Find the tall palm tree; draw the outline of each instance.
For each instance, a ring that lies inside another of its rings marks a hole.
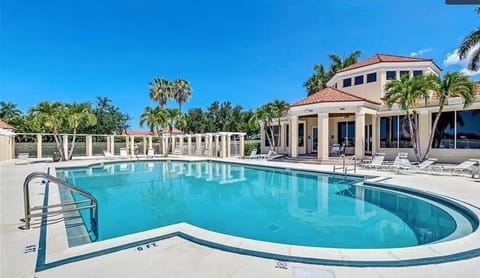
[[[250,124],[261,125],[259,126],[263,127],[264,133],[268,141],[270,146],[274,146],[274,144],[273,139],[274,141],[273,135],[271,131],[271,124],[272,120],[271,115],[271,107],[270,107],[266,104],[257,108],[254,113],[250,119]]]
[[[280,123],[282,115],[282,113],[288,110],[289,109],[289,105],[286,101],[282,100],[274,100],[273,102],[269,103],[269,104],[271,108],[272,115],[271,116],[272,118],[276,118],[278,121],[278,131],[280,134]],[[277,149],[280,144],[280,138],[277,143],[274,147],[275,149],[273,150],[277,151]]]
[[[71,161],[75,145],[77,131],[78,127],[82,124],[88,127],[89,126],[96,125],[97,119],[95,115],[92,111],[91,105],[87,102],[83,103],[78,103],[74,102],[71,104],[67,104],[66,107],[67,118],[66,120],[69,128],[73,130],[73,135],[71,148],[70,148],[67,159]]]
[[[357,50],[348,55],[343,58],[342,58],[336,54],[332,53],[331,52],[328,56],[332,62],[330,69],[331,74],[332,72],[332,76],[338,71],[351,65],[357,63],[358,59],[362,52]]]
[[[0,101],[0,119],[7,121],[8,121],[14,118],[21,116],[22,113],[21,112],[17,107],[17,105],[11,102],[8,102]]]
[[[62,147],[63,143],[62,139],[59,135],[59,130],[62,126],[64,122],[64,118],[66,114],[64,108],[63,104],[60,102],[56,102],[45,101],[38,103],[35,107],[30,108],[29,113],[33,116],[37,126],[44,127],[48,131],[53,133],[53,136],[57,145],[57,150],[63,160],[66,160],[66,156],[64,152]]]
[[[439,109],[434,121],[432,127],[426,151],[424,155],[423,160],[427,159],[430,152],[440,118],[447,100],[450,97],[459,97],[463,98],[464,108],[470,106],[474,102],[476,95],[474,82],[470,80],[467,76],[458,72],[447,72],[443,78],[433,75],[428,76],[427,79],[429,88],[437,93],[439,98],[438,102]]]
[[[417,122],[417,113],[416,111],[418,99],[423,98],[427,103],[428,97],[428,83],[426,80],[425,76],[419,76],[411,78],[407,75],[402,75],[399,80],[393,80],[386,84],[385,88],[386,94],[385,92],[384,100],[390,108],[395,103],[399,103],[400,107],[404,111],[408,121],[410,137],[416,158],[419,163],[421,160],[421,152],[419,142]]]
[[[480,64],[480,28],[477,27],[464,39],[459,48],[458,53],[460,59],[465,59],[472,50],[476,48],[474,52],[472,53],[471,58],[468,65],[468,69],[474,71],[478,71]],[[474,10],[478,13],[480,13],[480,7],[478,7]]]
[[[192,89],[190,86],[188,81],[184,79],[180,78],[174,81],[172,85],[173,89],[173,97],[178,104],[180,113],[181,113],[182,109],[181,108],[182,103],[186,103],[189,100],[191,96]]]
[[[320,64],[316,64],[315,63],[314,68],[315,73],[306,80],[303,85],[306,89],[307,91],[307,95],[309,96],[325,88],[327,83],[331,76],[330,77],[330,72],[326,72],[324,66]]]
[[[159,102],[158,103],[160,107],[164,107],[166,105],[168,98],[172,97],[172,85],[167,79],[163,78],[156,78],[152,81],[154,82],[149,83],[150,89],[150,99],[154,101]]]

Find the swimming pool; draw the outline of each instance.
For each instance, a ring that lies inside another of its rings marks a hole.
[[[70,183],[90,192],[99,202],[99,241],[164,226],[184,222],[215,232],[252,239],[277,243],[319,247],[354,248],[391,248],[413,246],[462,237],[472,232],[477,224],[466,215],[447,204],[420,197],[383,188],[362,185],[363,178],[335,176],[328,174],[214,162],[157,161],[153,162],[134,162],[106,164],[101,167],[90,167],[58,170],[57,175]],[[88,223],[88,216],[83,220]]]

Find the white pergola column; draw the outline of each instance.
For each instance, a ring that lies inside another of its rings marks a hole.
[[[131,156],[135,155],[135,148],[134,144],[135,144],[134,136],[132,136],[134,135],[130,136],[130,141],[129,139],[130,144],[130,148],[129,152]]]
[[[240,148],[239,153],[239,157],[242,158],[244,157],[245,153],[245,148],[244,144],[246,143],[244,143],[245,139],[244,141],[245,134],[243,133],[238,136],[240,136],[239,145],[240,145],[239,148]]]
[[[174,151],[175,153],[176,147],[177,136],[173,136],[171,139],[172,148],[171,151],[173,155]]]
[[[87,135],[86,138],[86,156],[91,157],[89,156],[93,156],[92,145],[92,135]]]
[[[317,126],[318,130],[317,137],[317,158],[320,160],[328,160],[329,156],[329,114],[327,113],[318,113],[317,118]]]
[[[36,135],[37,139],[37,158],[42,158],[42,135],[40,134],[38,134]]]
[[[420,108],[418,115],[418,120],[417,124],[419,143],[419,151],[422,156],[425,152],[427,148],[430,134],[431,130],[431,122],[430,124],[431,118],[429,112],[426,110],[421,110]]]
[[[226,156],[229,158],[231,157],[231,134],[228,134],[226,138],[227,138],[226,142],[227,146],[226,150],[227,150]]]
[[[371,136],[372,140],[372,155],[378,152],[379,145],[378,144],[379,134],[377,130],[378,122],[378,117],[375,115],[371,115],[372,128],[372,132]]]
[[[179,135],[179,148],[178,146],[180,153],[180,155],[183,155],[183,145],[184,137],[183,135]]]
[[[152,149],[153,147],[152,136],[148,136],[148,149]]]
[[[115,137],[116,136],[112,135],[110,137],[110,150],[111,154],[114,154],[115,150]]]
[[[201,144],[202,138],[200,134],[197,134],[196,137],[196,152],[195,152],[197,156],[201,156],[202,152],[201,148]]]
[[[215,153],[213,155],[214,157],[218,157],[219,155],[219,136],[217,133],[215,136]]]
[[[222,134],[221,137],[221,158],[225,158],[227,154],[227,149],[226,151],[227,145],[226,147],[227,143],[227,138],[226,140],[227,135],[226,134]]]
[[[192,140],[191,135],[187,135],[187,151],[189,156],[193,155],[192,154]]]
[[[298,155],[298,116],[292,116],[290,119],[290,144],[290,151],[291,157],[297,157]]]
[[[213,135],[211,134],[209,134],[207,138],[208,138],[208,147],[207,145],[208,152],[208,156],[211,157],[213,153]]]
[[[365,132],[365,112],[361,111],[355,113],[355,153],[356,159],[360,159],[359,160],[363,159],[364,154]]]
[[[147,137],[145,136],[143,136],[143,149],[142,154],[145,155],[147,154],[147,148],[148,150],[147,141]]]
[[[64,135],[62,136],[63,138],[63,150],[66,158],[68,159],[68,135]]]

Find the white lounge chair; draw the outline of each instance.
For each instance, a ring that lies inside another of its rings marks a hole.
[[[115,156],[110,152],[106,150],[103,151],[104,157],[106,159],[116,159],[117,157]]]
[[[130,156],[128,154],[127,150],[124,148],[120,148],[120,158],[130,158]]]
[[[245,157],[245,159],[255,159],[259,158],[257,156],[257,149],[253,149],[250,154],[250,155]]]
[[[445,171],[450,171],[452,175],[453,174],[464,174],[466,170],[469,170],[479,163],[479,160],[475,159],[469,159],[455,166],[444,166],[441,168],[442,172]]]
[[[427,170],[432,170],[432,172],[436,169],[441,169],[437,167],[432,167],[432,165],[439,159],[433,158],[428,158],[428,159],[424,161],[417,165],[411,165],[411,170],[412,170],[419,173],[425,173],[429,171]]]
[[[408,153],[406,153],[400,152],[402,153],[398,153],[393,163],[394,164],[389,165],[388,168],[390,170],[394,170],[398,172],[402,170],[409,170],[412,166],[411,162],[408,159]]]
[[[17,160],[15,162],[16,165],[27,164],[31,163],[30,162],[29,155],[28,153],[19,153],[17,157]]]
[[[363,162],[361,165],[362,167],[369,168],[379,168],[384,166],[383,161],[384,163],[385,153],[375,153],[371,160],[363,160]]]

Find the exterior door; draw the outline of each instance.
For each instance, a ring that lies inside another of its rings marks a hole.
[[[312,153],[317,153],[318,149],[318,127],[312,127],[312,138],[311,145],[312,143],[311,150],[312,148]]]
[[[298,125],[298,140],[297,153],[300,154],[306,154],[306,122],[299,122]]]
[[[365,126],[365,148],[364,153],[367,154],[371,154],[372,152],[372,125],[370,124]]]

